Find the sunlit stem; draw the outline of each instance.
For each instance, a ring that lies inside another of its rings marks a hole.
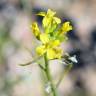
[[[52,83],[51,84],[51,90],[53,91],[51,91],[53,95],[53,96],[57,96],[56,91],[56,89],[52,81],[52,79],[49,68],[49,64],[46,54],[44,54],[45,66],[46,70],[45,71],[48,82]]]

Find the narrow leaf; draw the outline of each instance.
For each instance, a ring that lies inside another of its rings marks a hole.
[[[38,57],[33,60],[23,64],[19,64],[20,66],[24,66],[31,65],[31,64],[36,62],[36,61],[42,57],[43,56],[40,56]]]

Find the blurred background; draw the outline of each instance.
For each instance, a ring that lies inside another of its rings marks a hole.
[[[41,22],[42,18],[35,15],[37,12],[42,11],[47,11],[49,8],[57,12],[57,16],[61,18],[63,22],[66,21],[70,21],[74,28],[71,32],[68,33],[69,41],[65,43],[62,44],[62,48],[71,55],[76,55],[77,57],[78,63],[74,64],[74,65],[70,72],[63,80],[60,85],[58,89],[58,96],[96,96],[96,0],[0,0],[0,96],[47,96],[44,90],[44,79],[41,72],[39,67],[34,63],[29,66],[21,67],[19,64],[28,62],[32,60],[36,55],[35,53],[35,49],[38,43],[38,42],[33,35],[30,29],[30,24],[34,21],[38,21],[38,22],[41,27]],[[58,61],[50,61],[50,67],[53,78],[55,83],[57,81],[60,76],[60,75],[64,69],[64,65],[60,64],[58,64]]]

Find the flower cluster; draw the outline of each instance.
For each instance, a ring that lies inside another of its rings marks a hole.
[[[31,27],[32,29],[32,31],[36,38],[40,41],[41,41],[42,44],[36,48],[36,53],[41,56],[42,55],[46,54],[48,59],[60,59],[62,55],[63,52],[61,48],[60,49],[60,44],[64,41],[66,40],[67,36],[66,37],[67,31],[68,33],[71,29],[72,31],[72,25],[71,27],[70,22],[65,22],[60,26],[59,26],[61,22],[60,18],[59,18],[54,15],[57,13],[51,10],[49,8],[47,12],[41,12],[36,15],[43,16],[42,24],[44,31],[45,32],[41,32],[37,23],[38,22],[34,22]]]

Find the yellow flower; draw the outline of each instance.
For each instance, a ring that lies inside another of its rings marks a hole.
[[[54,17],[53,20],[58,24],[62,23],[61,22],[61,21],[58,17]]]
[[[40,46],[36,48],[36,51],[38,55],[43,55],[46,51],[46,49],[45,45],[40,45]]]
[[[55,47],[60,46],[60,43],[62,43],[58,40],[51,40],[50,43],[50,47],[54,46]]]
[[[68,33],[71,29],[72,31],[72,25],[70,25],[70,22],[64,22],[60,29],[56,32],[55,33],[55,37],[59,39],[61,42],[64,41],[68,40],[67,35],[66,37],[67,31]]]
[[[43,44],[45,44],[49,42],[49,38],[48,34],[43,33],[41,34],[40,35],[40,39]]]
[[[60,46],[61,42],[67,40],[67,38],[66,33],[71,30],[72,30],[72,25],[71,27],[70,22],[67,22],[63,23],[63,24],[60,29],[58,29],[58,25],[62,22],[61,21],[58,17],[55,17],[56,12],[55,12],[51,10],[49,8],[47,12],[41,12],[36,15],[39,15],[44,17],[42,23],[44,28],[44,32],[42,34],[40,31],[37,23],[36,22],[32,24],[32,27],[31,25],[34,34],[36,37],[36,38],[40,40],[42,44],[36,48],[36,51],[39,56],[40,54],[40,56],[45,54],[46,53],[48,59],[60,59],[62,55],[62,49],[60,49]]]
[[[36,51],[38,55],[44,55],[46,53],[47,54],[47,58],[50,59],[56,59],[56,58],[60,59],[62,55],[62,51],[58,46],[60,45],[60,41],[58,40],[49,40],[49,42],[42,42],[43,44],[36,48]],[[42,41],[46,39],[43,37],[41,37]]]
[[[36,15],[44,16],[43,20],[42,24],[43,22],[43,27],[45,28],[49,26],[52,22],[53,21],[57,22],[56,23],[56,24],[60,24],[61,22],[61,20],[57,17],[53,16],[57,13],[51,10],[49,8],[46,14],[46,12],[41,12]]]
[[[48,49],[47,52],[47,58],[50,59],[60,59],[62,55],[62,49],[58,48],[54,49],[53,47],[52,49]]]
[[[61,30],[61,34],[69,32],[71,29],[72,31],[72,25],[71,27],[70,22],[67,22],[63,23],[63,24],[60,30]]]
[[[33,33],[36,37],[38,40],[40,35],[40,30],[37,23],[35,21],[31,26],[31,28],[33,32]]]

